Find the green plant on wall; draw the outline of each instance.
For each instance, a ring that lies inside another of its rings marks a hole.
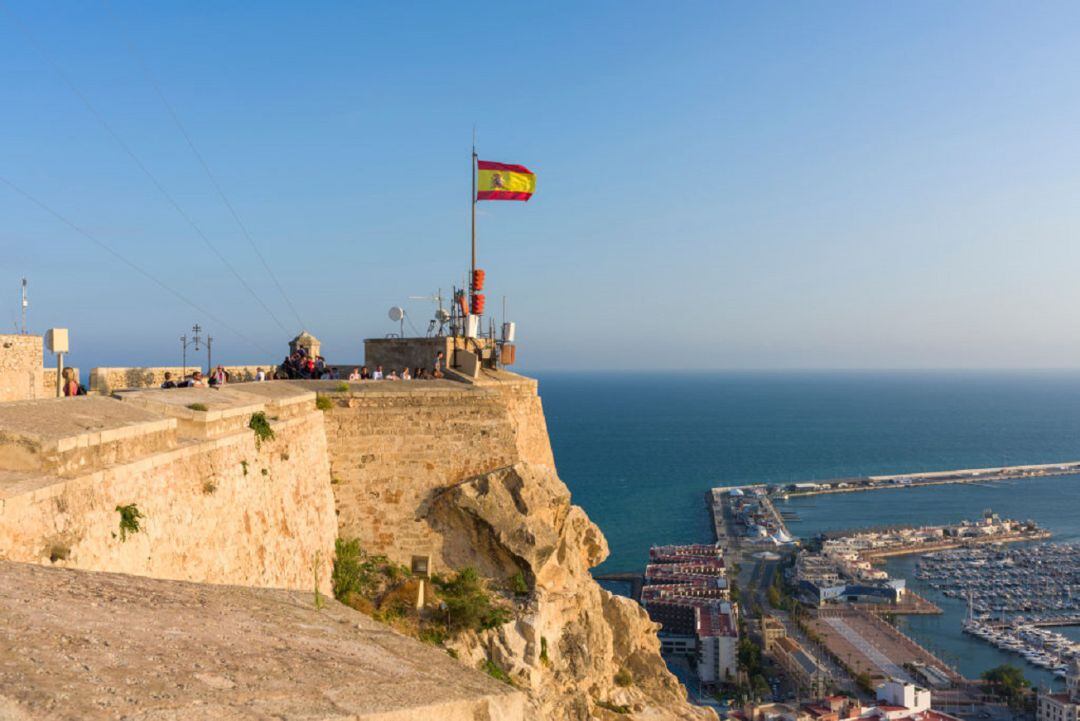
[[[127,535],[137,533],[141,531],[140,521],[144,517],[135,504],[117,505],[116,510],[120,515],[119,527],[121,542],[126,541]]]
[[[485,672],[490,676],[509,685],[514,686],[513,681],[507,672],[498,664],[494,660],[488,659],[480,663],[480,669]]]
[[[327,396],[320,394],[316,396],[316,407],[317,409],[325,412],[333,409],[334,405],[333,401]]]
[[[254,431],[256,439],[256,446],[259,447],[263,441],[273,440],[275,435],[264,412],[260,411],[252,414],[249,423],[249,427]]]

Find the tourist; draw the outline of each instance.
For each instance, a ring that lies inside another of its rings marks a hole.
[[[426,375],[423,368],[419,367],[416,367],[413,373],[413,379],[422,379],[426,377]]]
[[[378,365],[375,371],[372,376],[372,380],[383,380],[384,378],[383,365]]]
[[[63,386],[62,384],[63,395],[67,397],[80,395],[80,387],[74,376],[74,372],[69,366],[62,369]]]
[[[177,384],[172,378],[172,372],[165,372],[164,377],[164,382],[159,386],[163,389],[172,389],[177,388]]]
[[[260,366],[256,371],[255,376],[255,382],[263,382],[267,379],[266,374]]]
[[[400,380],[399,376],[395,370],[391,369],[391,371],[386,376],[386,380],[392,381],[396,381]]]
[[[197,370],[192,373],[190,380],[189,387],[199,387],[203,388],[207,387],[207,383],[200,370]]]
[[[412,380],[412,376],[409,368],[407,366],[403,368],[401,375],[401,380]]]
[[[357,381],[361,380],[361,376],[359,368],[353,368],[348,378],[349,381]]]
[[[212,385],[219,386],[225,385],[228,379],[228,375],[223,366],[219,365],[214,371],[211,378]]]
[[[434,361],[434,365],[432,374],[434,378],[438,379],[443,377],[443,373],[442,370],[444,366],[444,351],[439,351],[436,355]]]
[[[362,367],[360,373],[360,380],[371,380],[372,376],[370,371],[366,365]]]

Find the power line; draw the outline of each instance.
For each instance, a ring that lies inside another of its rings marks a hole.
[[[150,83],[195,157],[244,236],[248,241],[252,249],[302,328],[306,327],[294,305],[260,250],[212,171],[193,141],[185,126],[180,119],[178,114],[165,95],[156,77],[135,44],[126,32],[107,0],[102,0],[102,4],[123,37],[129,51],[139,64]]]
[[[271,353],[254,341],[158,278],[105,243],[89,232],[23,189],[7,178],[0,176],[0,182],[7,186],[27,200],[32,203],[98,246],[123,263],[148,279],[163,289],[257,349],[269,357]]]
[[[289,332],[274,313],[242,277],[232,264],[222,255],[193,219],[177,202],[128,145],[122,139],[112,126],[100,113],[89,99],[51,57],[45,51],[22,21],[0,0],[0,5],[17,26],[39,54],[105,129],[113,139],[135,163],[173,208],[192,228],[221,262],[285,333]]]

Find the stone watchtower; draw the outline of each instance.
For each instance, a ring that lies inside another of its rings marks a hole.
[[[304,348],[309,356],[316,356],[320,355],[321,344],[319,340],[305,330],[289,342],[290,354],[294,353],[300,348]]]

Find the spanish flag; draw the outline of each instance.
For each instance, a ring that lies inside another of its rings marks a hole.
[[[535,190],[535,175],[524,166],[477,160],[477,193],[476,200],[513,200],[528,201]]]

